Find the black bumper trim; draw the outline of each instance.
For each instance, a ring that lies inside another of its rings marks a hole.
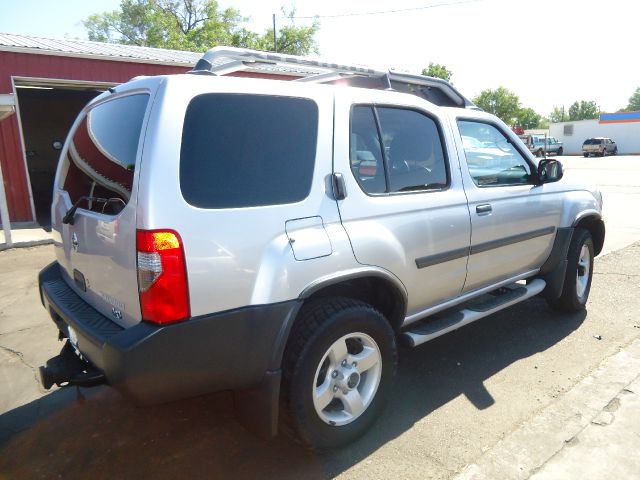
[[[64,282],[58,263],[45,267],[40,276],[40,286],[43,298],[60,330],[67,334],[66,325],[72,325],[78,338],[78,348],[106,376],[108,383],[139,405],[154,404],[222,390],[238,390],[258,388],[263,384],[267,372],[279,369],[280,356],[286,342],[286,334],[301,303],[297,300],[268,305],[252,306],[193,318],[179,323],[163,326],[142,322],[125,330],[97,312],[73,292],[75,298],[62,291],[59,282]]]

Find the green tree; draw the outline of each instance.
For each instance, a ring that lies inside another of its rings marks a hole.
[[[621,111],[640,111],[640,87],[637,87],[633,95],[629,98],[628,105]]]
[[[449,70],[443,65],[430,62],[428,68],[422,69],[422,75],[443,79],[449,82],[453,74],[454,73]]]
[[[565,111],[564,107],[562,107],[554,106],[552,111],[549,115],[549,120],[551,123],[555,123],[564,122],[569,120],[569,116],[568,115]]]
[[[119,10],[92,15],[83,21],[87,33],[90,40],[113,43],[195,51],[203,51],[218,45],[222,45],[269,50],[273,50],[273,30],[269,29],[261,34],[246,29],[243,25],[247,20],[235,8],[220,9],[216,0],[122,0]],[[279,52],[303,55],[318,51],[315,35],[320,27],[317,19],[308,27],[298,27],[293,24],[294,11],[288,14],[282,10],[288,19],[286,23],[277,33],[277,43]]]
[[[293,23],[295,15],[295,9],[288,12],[283,7],[281,11],[285,18],[288,18],[290,24],[282,27],[278,30],[276,44],[278,53],[282,53],[296,55],[306,55],[311,52],[318,53],[317,44],[315,40],[315,35],[319,29],[319,22],[316,18],[311,26],[306,27],[302,26],[295,26]],[[255,37],[255,41],[251,44],[241,46],[268,51],[273,49],[273,29],[268,29],[261,35]]]
[[[517,114],[516,119],[516,124],[524,129],[532,129],[539,128],[542,117],[538,114],[531,108],[520,108]]]
[[[476,105],[484,110],[497,116],[507,124],[513,126],[517,121],[518,114],[520,110],[520,103],[519,98],[516,94],[501,86],[494,90],[490,89],[483,90],[473,101]]]
[[[593,119],[598,118],[599,114],[599,109],[595,101],[576,101],[570,106],[569,111],[569,121],[575,121],[589,119]]]

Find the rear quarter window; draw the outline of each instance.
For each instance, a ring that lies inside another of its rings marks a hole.
[[[212,209],[275,205],[299,202],[307,197],[311,187],[316,151],[318,116],[317,104],[310,99],[263,95],[213,94],[198,95],[189,103],[185,116],[182,139],[180,165],[180,186],[185,200],[193,206]]]
[[[128,203],[131,192],[143,122],[149,98],[149,94],[135,94],[116,98],[97,105],[84,115],[73,134],[64,159],[66,169],[61,181],[61,186],[69,195],[73,204],[83,196],[97,197],[112,200],[107,203],[88,201],[83,208],[104,213],[117,213]]]

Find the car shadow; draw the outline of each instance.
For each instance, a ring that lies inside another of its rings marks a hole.
[[[269,478],[324,478],[339,474],[367,457],[386,443],[402,434],[423,418],[461,394],[465,395],[476,408],[484,409],[496,402],[484,385],[485,381],[514,362],[550,348],[579,327],[587,314],[561,315],[551,311],[543,300],[535,298],[444,336],[416,349],[401,349],[398,376],[390,404],[376,424],[365,436],[348,447],[333,451],[319,453],[299,445],[283,434],[270,441],[261,440],[241,427],[235,420],[231,393],[220,393],[149,408],[135,408],[107,386],[83,391],[86,399],[77,401],[75,388],[61,389],[0,416],[0,478],[64,477],[71,478],[166,478],[200,477]]]

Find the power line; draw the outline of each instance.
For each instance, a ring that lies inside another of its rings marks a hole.
[[[399,13],[422,10],[441,7],[480,2],[485,0],[463,0],[457,2],[433,4],[424,6],[390,10],[369,12],[359,12],[342,14],[326,15],[302,16],[284,16],[280,18],[288,19],[299,19],[334,18],[347,17],[364,16]]]

